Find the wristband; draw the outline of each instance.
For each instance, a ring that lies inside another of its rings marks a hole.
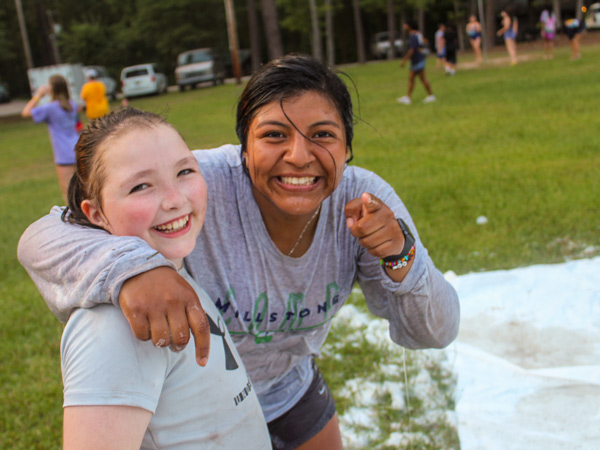
[[[415,253],[415,247],[416,246],[412,245],[407,254],[393,261],[386,261],[383,259],[380,260],[380,265],[390,268],[394,270],[402,268],[408,265],[408,262],[414,257]],[[398,258],[397,254],[394,258]],[[386,258],[391,258],[390,256]]]
[[[415,252],[415,239],[405,223],[402,219],[397,219],[405,239],[405,242],[401,253],[397,255],[391,255],[381,259],[379,264],[395,270],[406,266],[410,260],[414,258]]]

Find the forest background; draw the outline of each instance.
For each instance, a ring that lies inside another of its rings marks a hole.
[[[564,16],[580,13],[582,6],[591,1],[577,0],[194,0],[24,0],[0,0],[0,82],[7,83],[14,97],[30,95],[22,32],[24,28],[31,48],[31,66],[38,67],[61,63],[76,63],[105,66],[116,80],[124,66],[153,62],[172,79],[177,53],[195,48],[214,47],[227,56],[231,48],[225,6],[229,3],[233,8],[237,44],[246,58],[242,63],[245,74],[274,57],[293,52],[308,53],[327,60],[330,65],[365,61],[375,57],[370,49],[375,34],[383,31],[402,32],[401,24],[408,18],[417,20],[420,29],[431,44],[438,23],[451,21],[457,24],[461,49],[469,47],[463,31],[468,16],[483,7],[489,45],[502,44],[494,35],[499,25],[498,11],[508,7],[520,18],[519,40],[532,40],[539,37],[538,21],[540,10],[549,8]],[[19,26],[18,9],[23,11],[23,27]],[[390,54],[390,59],[398,56]]]

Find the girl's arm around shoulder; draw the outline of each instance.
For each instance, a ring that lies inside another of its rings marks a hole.
[[[146,244],[142,239],[131,237],[118,237],[101,230],[65,223],[61,218],[62,208],[54,207],[49,214],[30,225],[21,236],[17,251],[18,260],[24,266],[53,313],[63,322],[67,320],[72,310],[79,307],[89,307],[102,303],[110,303],[117,304],[121,286],[128,279],[138,274],[159,266],[175,267]]]

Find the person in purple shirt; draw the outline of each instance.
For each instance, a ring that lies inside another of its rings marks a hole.
[[[75,167],[75,154],[74,149],[79,137],[76,127],[78,120],[78,108],[75,102],[70,98],[66,79],[60,75],[51,76],[47,85],[40,86],[33,97],[26,105],[21,113],[22,117],[31,117],[35,123],[45,122],[48,128],[53,151],[57,174],[64,201],[67,202],[67,189]],[[38,106],[39,100],[50,93],[51,101]]]

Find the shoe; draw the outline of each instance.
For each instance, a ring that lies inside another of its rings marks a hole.
[[[411,103],[411,98],[407,96],[405,96],[398,98],[397,101],[399,104],[410,105]]]
[[[435,102],[437,100],[435,96],[436,95],[428,95],[423,101],[423,103],[428,103]]]

